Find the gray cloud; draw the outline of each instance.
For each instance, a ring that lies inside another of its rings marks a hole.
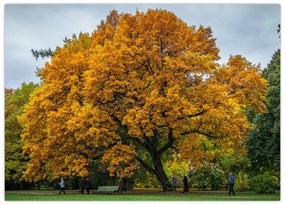
[[[261,63],[262,67],[266,67],[276,49],[280,48],[280,43],[279,34],[276,32],[277,26],[280,22],[280,5],[274,4],[37,4],[5,4],[4,25],[4,67],[5,77],[4,82],[6,87],[18,88],[22,82],[39,81],[35,75],[35,68],[44,66],[44,60],[36,61],[31,54],[31,49],[49,48],[53,49],[57,46],[62,46],[64,37],[71,37],[73,33],[77,34],[81,31],[90,33],[95,29],[102,19],[104,19],[113,8],[119,12],[130,13],[134,14],[136,10],[145,11],[150,8],[154,9],[159,8],[166,9],[174,12],[177,16],[190,25],[198,25],[210,26],[213,31],[213,35],[217,40],[217,45],[220,49],[221,63],[225,63],[230,55],[240,54],[245,56],[249,60],[256,64]]]

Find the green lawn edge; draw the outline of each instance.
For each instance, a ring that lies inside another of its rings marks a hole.
[[[121,194],[92,194],[88,195],[74,194],[68,194],[68,190],[66,195],[57,195],[57,192],[53,192],[48,194],[43,194],[40,192],[32,191],[28,191],[25,193],[21,193],[5,191],[5,201],[280,201],[280,193],[272,194],[266,194],[244,193],[237,193],[236,196],[228,196],[226,192],[219,193],[211,192],[192,193],[182,194],[176,195],[172,193],[166,194],[129,194],[125,193]]]

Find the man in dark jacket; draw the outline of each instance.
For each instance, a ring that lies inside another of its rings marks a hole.
[[[87,176],[85,183],[85,187],[87,192],[88,195],[90,193],[88,192],[92,189],[92,185],[90,180]]]
[[[80,181],[80,190],[81,194],[84,194],[84,190],[85,188],[86,182],[85,178],[81,178],[83,179]]]

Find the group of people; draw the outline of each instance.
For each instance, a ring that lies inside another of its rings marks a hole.
[[[231,192],[235,197],[234,185],[235,181],[235,177],[233,173],[231,172],[228,178],[229,185],[230,187],[228,195],[231,195]],[[183,181],[183,193],[189,192],[189,189],[188,180],[187,176],[184,176]],[[177,181],[176,177],[173,177],[172,180],[172,185],[174,192],[176,189],[177,185]]]
[[[87,177],[85,178],[83,178],[80,183],[80,190],[81,194],[84,194],[84,190],[86,189],[88,195],[92,188],[92,184],[89,178]],[[231,195],[231,192],[235,197],[234,185],[235,181],[235,177],[233,173],[230,173],[229,177],[228,178],[229,185],[230,187],[228,195]],[[189,192],[189,189],[188,180],[187,176],[184,176],[183,181],[183,193]],[[61,180],[59,184],[60,186],[60,191],[58,195],[59,195],[63,192],[65,195],[65,183],[63,178],[61,176]],[[173,176],[172,182],[172,186],[175,192],[177,185],[177,179],[174,177]]]
[[[189,189],[188,180],[187,176],[184,176],[183,181],[183,193],[189,192]],[[176,177],[173,177],[172,180],[172,187],[174,191],[176,191],[177,185],[177,181]]]
[[[84,190],[86,189],[88,195],[89,193],[92,188],[92,184],[89,178],[87,177],[85,178],[83,178],[80,183],[80,190],[81,194],[84,194]],[[62,176],[61,179],[61,180],[59,184],[60,188],[60,192],[57,194],[60,195],[61,193],[66,194],[65,191],[65,182]]]
[[[83,178],[80,183],[80,190],[81,194],[84,194],[84,190],[86,189],[88,195],[89,193],[89,192],[92,188],[92,184],[89,178],[87,177],[85,178]]]

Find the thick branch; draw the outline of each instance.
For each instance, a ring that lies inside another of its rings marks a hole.
[[[145,143],[146,148],[150,155],[151,155],[152,159],[154,159],[154,158],[157,153],[157,148],[150,138],[145,136],[144,138],[145,142],[144,145]]]
[[[100,153],[95,154],[97,155],[92,156],[92,160],[95,160],[101,158],[104,154],[104,152],[100,152]]]
[[[205,113],[205,110],[203,110],[199,112],[191,115],[186,116],[189,117],[190,117],[190,118],[199,116]]]
[[[158,155],[160,155],[167,150],[172,147],[173,144],[175,139],[174,139],[173,135],[173,131],[174,130],[170,129],[168,135],[168,140],[167,144],[166,144],[158,151]]]
[[[154,174],[156,174],[154,169],[144,161],[142,159],[138,157],[134,158],[148,171],[149,171]]]
[[[104,154],[106,149],[110,148],[117,144],[118,143],[113,143],[109,145],[107,146],[109,147],[101,146],[97,147],[94,149],[94,153],[91,157],[93,161],[94,160],[101,158]],[[87,147],[86,147],[87,149],[89,148]],[[85,155],[87,156],[86,153]]]
[[[135,56],[134,58],[136,61],[136,62],[140,64],[140,67],[136,69],[141,69],[139,68],[144,67],[150,72],[148,73],[153,74],[153,70],[151,65],[150,64],[150,59],[148,58],[142,63],[138,60],[136,58]]]
[[[134,138],[134,137],[130,139],[138,143],[139,144],[148,151],[150,151],[150,150],[146,143],[144,143],[140,140],[137,138]]]
[[[185,119],[186,117],[191,118],[199,116],[205,113],[206,111],[205,110],[201,110],[201,111],[194,114],[188,115],[185,117],[186,116],[180,117],[178,117],[177,120]],[[161,113],[163,117],[167,117],[167,114],[165,112],[161,112]]]

